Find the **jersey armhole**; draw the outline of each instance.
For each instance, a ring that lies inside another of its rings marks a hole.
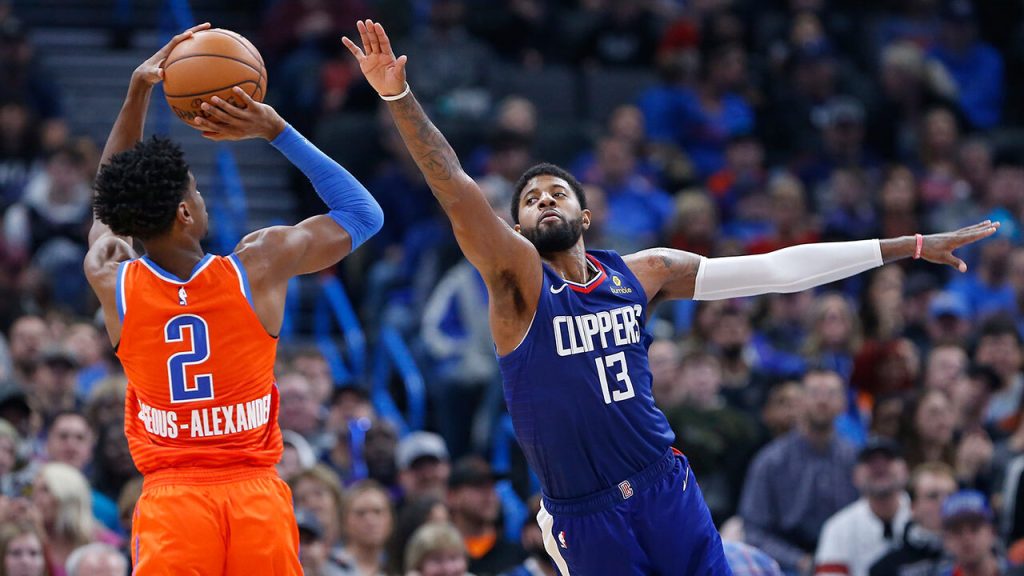
[[[119,319],[123,324],[125,317],[127,305],[126,298],[126,280],[127,266],[132,260],[121,261],[118,269],[115,293],[117,310]]]
[[[252,297],[251,289],[249,283],[248,277],[244,266],[241,262],[236,253],[233,253],[228,256],[228,260],[232,265],[238,277],[240,290],[243,295],[246,299],[255,313],[255,306]]]

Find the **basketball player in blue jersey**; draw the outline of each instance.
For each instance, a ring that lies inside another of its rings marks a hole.
[[[988,221],[951,233],[895,239],[804,245],[764,255],[713,259],[662,247],[624,256],[609,251],[585,250],[582,237],[591,219],[580,184],[568,172],[547,163],[530,168],[517,183],[512,208],[514,227],[507,226],[492,210],[475,182],[464,173],[452,148],[423,112],[405,80],[406,55],[396,58],[381,25],[368,20],[357,24],[363,48],[344,38],[372,87],[385,99],[405,143],[453,225],[456,238],[469,261],[479,270],[488,288],[490,323],[504,381],[505,397],[519,443],[542,484],[544,505],[538,517],[547,550],[563,576],[730,575],[719,537],[686,458],[672,448],[673,432],[653,401],[647,351],[651,338],[644,329],[650,304],[678,298],[717,299],[802,290],[843,278],[900,258],[917,257],[967,270],[966,265],[952,254],[953,249],[991,235],[999,225]]]

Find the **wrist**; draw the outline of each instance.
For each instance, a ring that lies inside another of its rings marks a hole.
[[[284,132],[288,124],[279,116],[271,121],[269,129],[261,136],[269,142],[273,141]]]
[[[408,95],[411,91],[410,85],[406,82],[403,89],[399,92],[395,94],[378,94],[382,99],[386,101],[395,101],[403,98]]]

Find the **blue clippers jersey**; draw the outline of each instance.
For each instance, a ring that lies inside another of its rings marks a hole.
[[[525,339],[512,353],[498,359],[504,381],[504,393],[517,437],[531,468],[538,474],[546,496],[561,499],[578,498],[612,487],[664,457],[674,438],[666,418],[654,405],[647,351],[652,338],[645,329],[647,299],[643,288],[618,254],[610,251],[590,251],[587,257],[600,273],[587,285],[567,283],[548,266],[543,264],[543,284],[536,314]]]

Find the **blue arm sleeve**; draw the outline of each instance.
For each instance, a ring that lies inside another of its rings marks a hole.
[[[363,185],[344,168],[327,156],[289,125],[270,143],[276,148],[309,179],[317,193],[330,209],[328,215],[347,231],[352,239],[352,251],[380,230],[383,224],[383,213],[379,205]]]

